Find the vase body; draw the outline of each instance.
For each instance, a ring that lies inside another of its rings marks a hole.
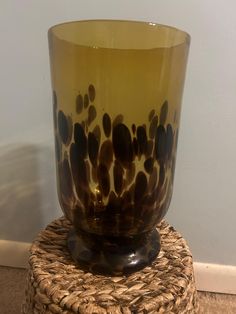
[[[53,98],[53,106],[58,193],[60,204],[65,215],[72,223],[73,227],[68,239],[68,247],[74,259],[83,267],[91,271],[108,274],[124,274],[140,269],[153,261],[159,253],[160,245],[156,225],[167,212],[172,193],[181,103],[189,44],[189,36],[185,33],[173,28],[152,23],[98,20],[66,23],[52,27],[49,31],[49,43]]]

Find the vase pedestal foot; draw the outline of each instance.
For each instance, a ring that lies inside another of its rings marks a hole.
[[[76,233],[74,229],[70,229],[67,242],[69,251],[73,259],[78,263],[81,268],[93,273],[119,276],[117,275],[129,274],[139,270],[151,264],[156,258],[160,250],[160,238],[156,229],[149,232],[130,237],[114,237],[89,234],[84,232]]]

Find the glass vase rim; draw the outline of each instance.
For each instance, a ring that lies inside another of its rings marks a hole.
[[[60,40],[70,44],[72,44],[73,43],[69,40],[60,38],[56,35],[54,31],[60,27],[61,27],[73,24],[92,23],[96,22],[100,23],[104,23],[108,22],[113,23],[121,23],[140,24],[148,26],[163,28],[171,30],[177,32],[181,33],[183,37],[183,39],[180,43],[176,44],[173,44],[167,47],[165,47],[162,45],[157,45],[156,47],[146,48],[118,48],[98,46],[83,44],[75,44],[76,46],[90,48],[98,49],[121,50],[131,50],[144,51],[148,51],[166,48],[164,49],[169,49],[180,46],[185,45],[189,46],[191,41],[191,37],[189,33],[177,27],[161,23],[146,21],[138,20],[116,19],[82,19],[80,20],[75,20],[67,21],[55,24],[51,26],[48,30],[48,36],[51,34]]]

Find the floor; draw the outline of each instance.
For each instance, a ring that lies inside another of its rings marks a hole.
[[[24,289],[26,273],[26,270],[22,269],[13,268],[7,267],[0,267],[0,314],[20,314],[20,310],[21,304],[24,294]],[[236,295],[230,295],[210,293],[203,292],[199,292],[199,298],[201,310],[200,313],[203,314],[236,314]]]

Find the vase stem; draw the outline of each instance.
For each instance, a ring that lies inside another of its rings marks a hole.
[[[128,274],[141,269],[146,266],[150,265],[156,258],[160,250],[160,239],[159,234],[156,229],[149,232],[130,237],[113,237],[90,234],[83,231],[77,232],[73,229],[71,229],[68,236],[68,248],[74,260],[84,269],[94,273],[114,275]]]

